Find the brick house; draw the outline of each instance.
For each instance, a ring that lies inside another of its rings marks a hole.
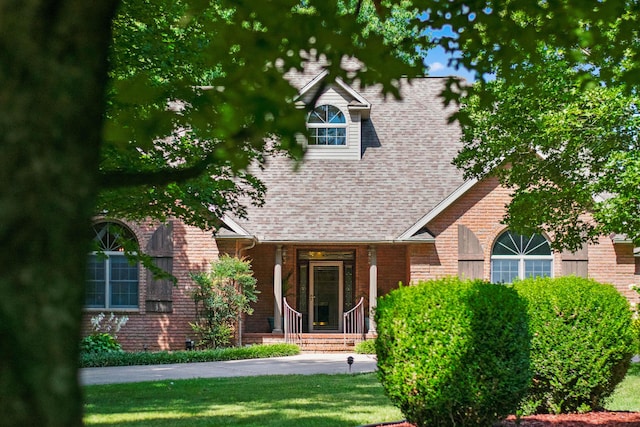
[[[189,295],[189,272],[205,269],[222,252],[250,258],[260,293],[254,314],[242,320],[242,343],[282,340],[286,311],[283,299],[301,315],[301,333],[342,336],[346,326],[352,327],[353,319],[343,316],[362,300],[365,329],[373,333],[376,327],[367,314],[380,296],[402,284],[451,275],[505,282],[528,275],[579,275],[614,284],[629,300],[638,297],[627,286],[640,281],[640,261],[630,241],[608,236],[576,253],[552,253],[544,236],[523,237],[510,232],[501,222],[510,194],[493,179],[465,181],[451,161],[460,147],[460,128],[446,121],[454,107],[444,107],[439,97],[445,81],[441,78],[424,78],[402,83],[403,101],[380,97],[378,88],[356,90],[339,80],[328,82],[322,72],[312,77],[301,75],[291,79],[300,89],[300,100],[310,99],[318,88],[323,88],[307,124],[309,130],[307,158],[296,172],[291,161],[283,156],[269,158],[265,170],[257,174],[267,186],[266,203],[261,207],[249,207],[246,219],[223,217],[223,227],[213,235],[172,220],[166,224],[118,222],[121,233],[129,233],[142,250],[157,258],[157,264],[173,273],[178,280],[177,287],[164,280],[155,280],[143,268],[122,263],[122,248],[108,246],[113,228],[105,228],[103,219],[96,219],[96,234],[109,257],[91,257],[85,321],[98,312],[126,314],[130,320],[118,336],[127,350],[184,349],[186,339],[194,338],[189,323],[194,317],[194,307]]]

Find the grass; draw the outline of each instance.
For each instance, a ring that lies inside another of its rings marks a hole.
[[[204,379],[91,386],[85,387],[85,425],[92,426],[237,426],[292,426],[327,427],[353,426],[383,421],[390,421],[404,419],[399,410],[391,405],[374,373],[351,375],[297,375]]]
[[[379,422],[399,420],[404,418],[398,409],[393,406],[385,395],[375,373],[350,375],[297,375],[203,379],[89,386],[85,387],[85,424],[89,426],[173,426],[282,426],[327,427],[354,426]],[[607,410],[640,412],[640,364],[634,364],[606,406]]]
[[[618,411],[627,411],[640,412],[640,363],[632,364],[624,380],[618,386],[606,405],[606,409]]]

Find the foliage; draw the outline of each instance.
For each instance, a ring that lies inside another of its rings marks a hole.
[[[378,357],[379,378],[392,402],[399,407],[409,422],[419,426],[469,425],[485,426],[514,412],[527,387],[529,379],[529,340],[525,306],[513,289],[479,281],[461,281],[456,278],[444,278],[397,289],[380,299],[376,311],[376,320],[379,334],[375,344]]]
[[[236,329],[239,316],[254,313],[250,304],[257,301],[257,297],[256,280],[251,269],[250,261],[237,258],[226,255],[222,255],[219,259],[211,263],[211,271],[190,274],[195,286],[192,291],[191,296],[195,303],[196,311],[196,320],[191,325],[194,332],[199,336],[198,347],[215,348],[228,345]]]
[[[83,354],[98,354],[116,352],[122,351],[121,346],[117,340],[117,334],[128,321],[128,316],[117,317],[112,312],[105,322],[106,317],[104,313],[100,313],[92,317],[90,321],[93,331],[90,335],[82,338],[80,345],[80,349]]]
[[[523,82],[535,92],[537,88],[534,82],[525,80],[518,73],[518,66],[524,64],[541,64],[545,62],[545,54],[538,49],[543,46],[565,54],[569,67],[584,71],[574,77],[585,83],[597,80],[612,84],[625,82],[636,88],[640,81],[640,54],[638,32],[638,10],[640,6],[637,0],[615,0],[603,2],[585,2],[573,0],[560,0],[552,2],[542,0],[517,2],[513,1],[497,2],[482,0],[465,1],[463,5],[457,2],[443,2],[427,0],[413,2],[418,9],[426,11],[425,16],[420,17],[431,30],[435,42],[451,55],[450,64],[453,68],[464,67],[475,72],[476,79],[490,80],[491,75],[496,74],[505,78],[508,84]]]
[[[281,344],[257,345],[238,347],[210,349],[206,350],[190,351],[133,352],[103,353],[99,354],[93,353],[81,353],[80,367],[96,367],[119,366],[147,365],[160,364],[187,363],[219,361],[288,356],[299,354],[300,350],[295,344]]]
[[[84,354],[88,353],[91,354],[98,354],[122,351],[121,346],[113,336],[107,333],[95,333],[83,338],[82,339],[80,345],[81,352]]]
[[[418,13],[409,1],[395,3],[382,13],[378,13],[371,1],[326,2],[283,0],[257,5],[243,5],[234,1],[184,0],[123,0],[113,24],[114,37],[111,49],[107,112],[101,163],[102,187],[97,207],[111,216],[134,219],[178,217],[190,224],[209,229],[217,227],[224,213],[244,216],[247,201],[259,205],[263,202],[265,188],[246,166],[262,166],[265,154],[282,150],[299,159],[304,152],[294,136],[305,131],[305,111],[293,105],[298,91],[284,76],[291,70],[301,71],[305,61],[323,56],[332,75],[352,82],[357,79],[366,84],[383,83],[387,92],[397,93],[397,88],[382,75],[416,74],[406,63],[420,63],[417,47],[423,44],[417,29],[406,25],[406,19]],[[340,67],[344,56],[355,56],[368,65],[350,75]]]
[[[531,365],[533,380],[522,406],[524,413],[561,413],[593,410],[601,407],[605,398],[612,394],[617,384],[624,378],[633,352],[634,340],[631,324],[631,313],[628,302],[613,286],[601,284],[589,279],[568,276],[554,279],[548,278],[529,279],[517,282],[514,286],[520,296],[527,301],[531,336]]]
[[[368,340],[362,341],[357,344],[356,345],[354,351],[359,354],[376,354],[375,344],[375,340],[373,338],[372,340]]]
[[[624,88],[599,86],[583,89],[577,79],[580,70],[571,69],[564,55],[546,51],[543,64],[526,64],[517,68],[524,83],[508,84],[502,79],[487,83],[485,90],[495,96],[495,102],[490,108],[484,105],[478,95],[467,98],[461,110],[470,117],[463,127],[463,148],[453,163],[465,170],[466,176],[481,179],[488,175],[496,175],[503,185],[514,190],[505,219],[511,228],[523,234],[543,233],[553,236],[552,244],[555,248],[577,250],[587,240],[596,241],[600,235],[612,233],[626,234],[633,239],[640,240],[640,203],[635,203],[640,181],[638,147],[640,123],[637,107],[640,100],[637,96],[626,94]],[[526,82],[536,82],[535,93]]]

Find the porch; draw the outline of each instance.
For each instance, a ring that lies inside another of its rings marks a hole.
[[[285,342],[298,345],[303,352],[336,352],[353,351],[356,345],[367,338],[364,311],[364,298],[360,298],[359,302],[350,310],[344,313],[341,323],[342,332],[303,332],[303,315],[291,307],[285,298],[283,298],[283,320],[284,332],[280,334],[276,332],[268,333],[244,333],[241,344],[263,344]]]

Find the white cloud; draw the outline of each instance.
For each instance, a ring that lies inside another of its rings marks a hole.
[[[432,72],[436,72],[442,70],[443,70],[447,67],[445,65],[440,62],[434,62],[430,64],[429,65],[429,71]]]

